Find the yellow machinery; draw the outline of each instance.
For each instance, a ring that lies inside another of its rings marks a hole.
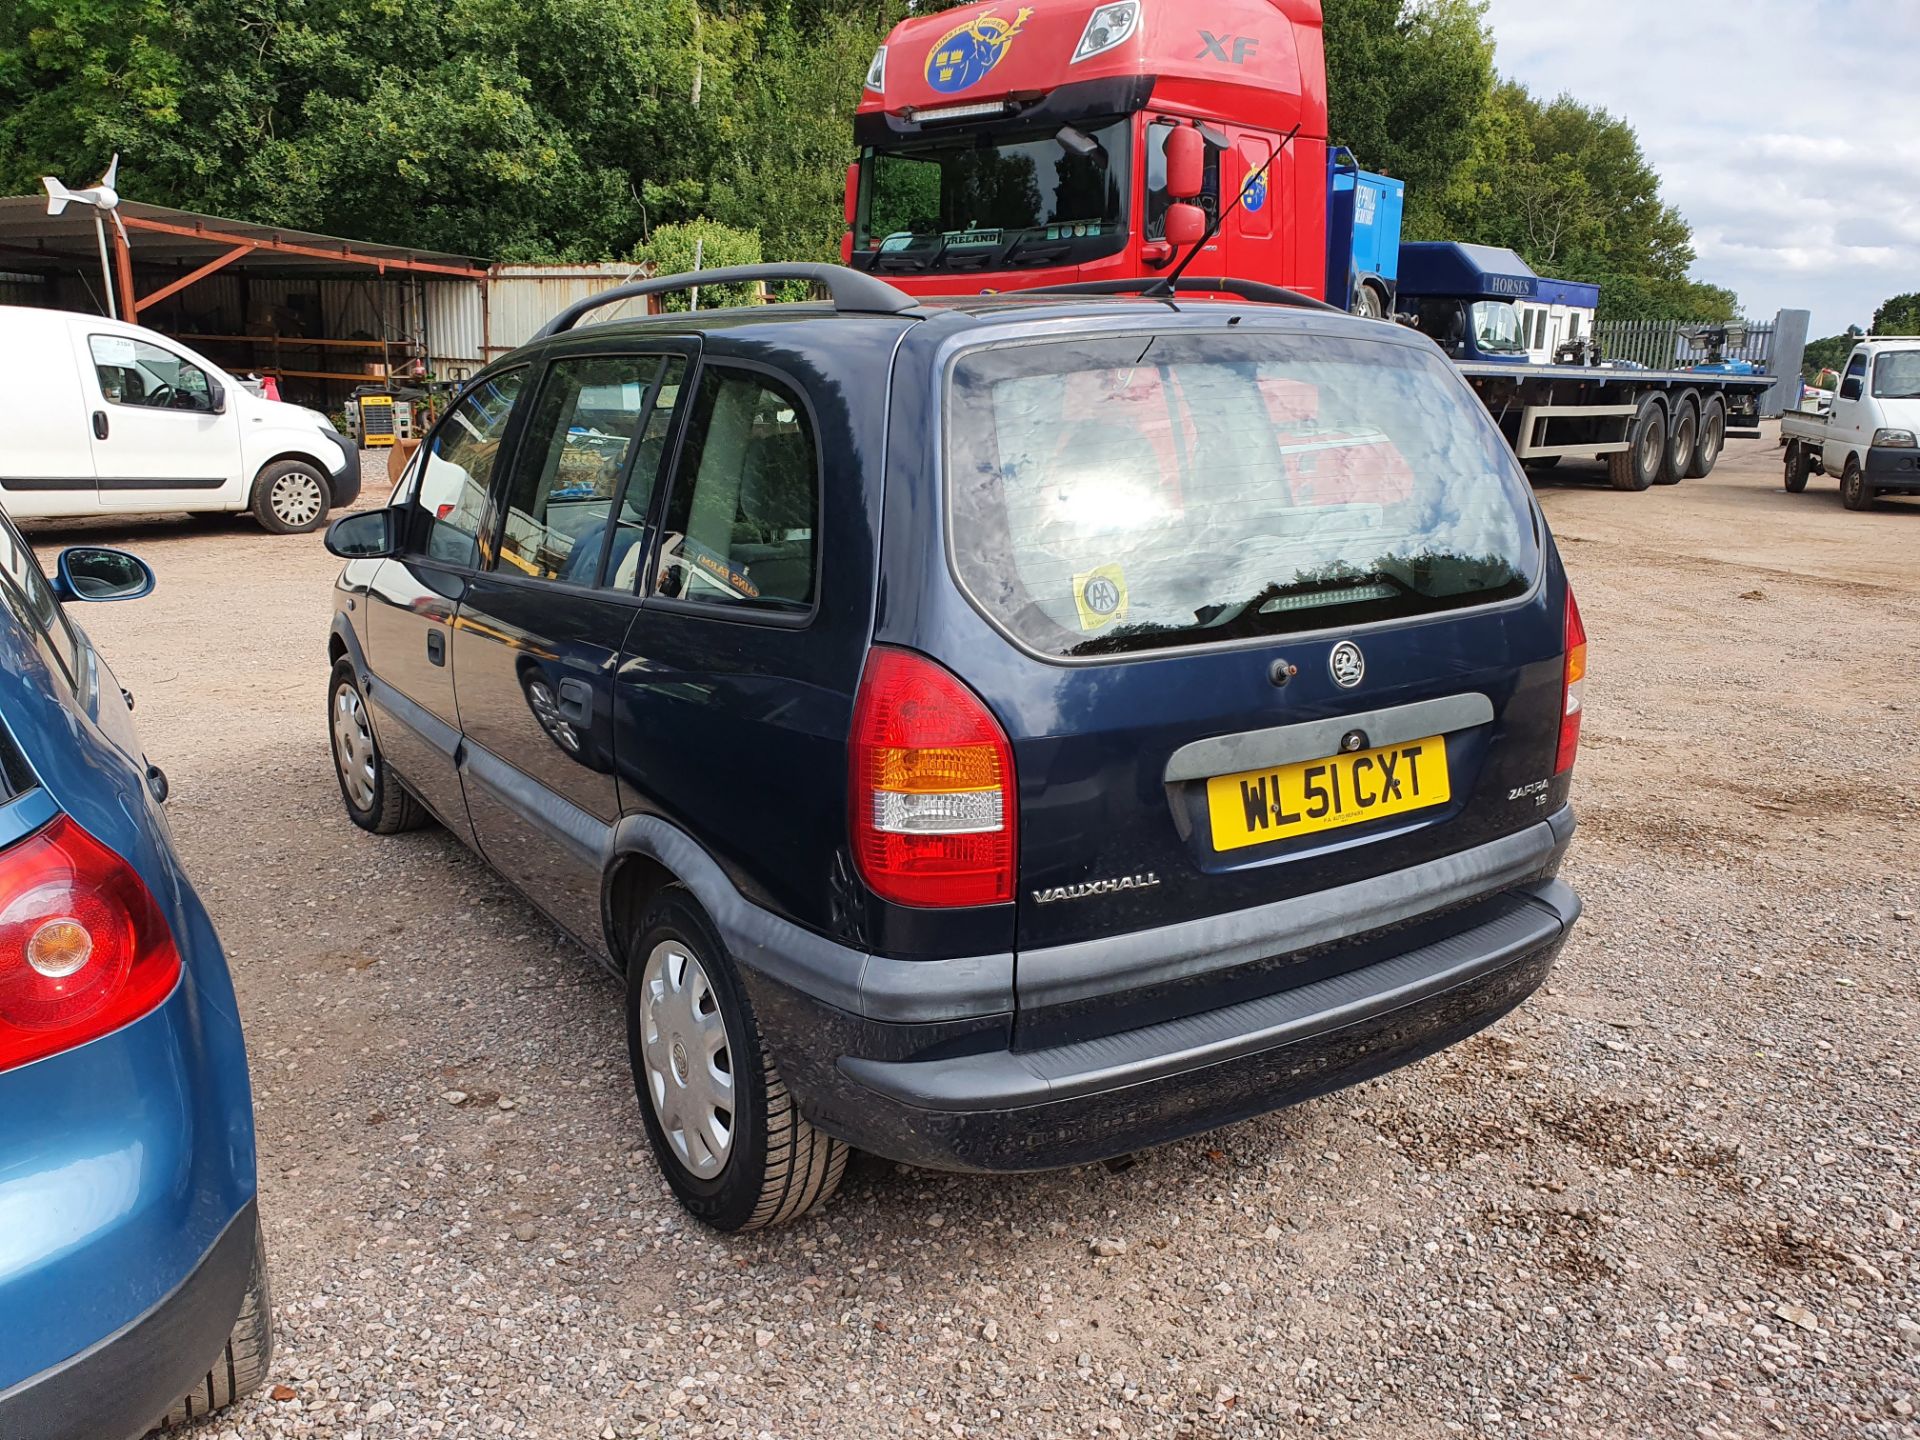
[[[391,395],[365,394],[358,397],[360,427],[360,443],[367,448],[391,447],[396,439],[395,402]]]

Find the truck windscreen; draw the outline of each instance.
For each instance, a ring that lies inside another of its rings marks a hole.
[[[1130,124],[1119,118],[1105,123],[999,133],[967,132],[917,138],[896,148],[868,149],[863,156],[856,251],[875,272],[949,272],[1074,263],[1117,251],[1125,242]]]

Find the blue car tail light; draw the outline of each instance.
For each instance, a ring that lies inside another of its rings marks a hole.
[[[174,938],[156,901],[131,866],[64,814],[0,854],[0,1071],[18,1066],[93,1040],[156,1008],[173,989],[182,967]]]

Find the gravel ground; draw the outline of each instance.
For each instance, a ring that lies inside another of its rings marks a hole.
[[[1469,1044],[1362,1088],[1142,1156],[1133,1167],[987,1181],[861,1162],[825,1213],[779,1232],[722,1240],[681,1217],[643,1151],[615,987],[482,864],[438,831],[376,840],[346,822],[329,768],[322,710],[332,562],[315,538],[116,520],[41,532],[46,547],[78,534],[138,547],[161,577],[151,601],[87,611],[90,628],[134,693],[151,755],[172,777],[177,840],[230,948],[252,1050],[264,1214],[280,1343],[270,1389],[199,1431],[204,1437],[1262,1435],[1920,1436],[1919,1206],[1914,1117],[1920,886],[1906,857],[1920,804],[1913,637],[1920,633],[1920,503],[1844,513],[1829,480],[1785,496],[1771,442],[1735,442],[1712,478],[1635,496],[1573,474],[1543,491],[1593,638],[1577,841],[1566,871],[1588,906],[1548,990]]]

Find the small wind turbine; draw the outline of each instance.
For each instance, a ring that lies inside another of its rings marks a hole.
[[[119,156],[115,153],[105,173],[93,187],[80,190],[70,190],[54,176],[43,176],[43,183],[48,193],[48,215],[60,216],[69,203],[78,202],[93,207],[97,238],[109,313],[112,318],[118,318],[112,274],[105,235],[104,216],[111,215],[123,246],[128,246],[126,229],[117,212],[120,196],[114,187]]]

